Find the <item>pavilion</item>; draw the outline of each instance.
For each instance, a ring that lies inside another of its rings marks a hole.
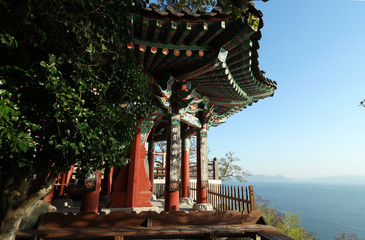
[[[237,19],[232,13],[223,12],[221,7],[217,6],[210,12],[200,11],[192,12],[186,7],[180,12],[169,6],[163,11],[154,4],[132,11],[129,15],[129,30],[133,40],[126,46],[133,52],[143,67],[147,76],[146,83],[149,87],[151,96],[154,96],[159,104],[152,114],[140,120],[130,151],[130,164],[117,170],[105,169],[101,194],[101,169],[94,174],[89,191],[85,191],[89,183],[86,179],[82,192],[80,212],[98,212],[100,194],[110,197],[109,208],[150,208],[154,180],[155,142],[166,141],[167,145],[166,158],[165,194],[164,213],[144,212],[138,215],[121,213],[109,214],[80,215],[51,213],[42,216],[43,229],[32,232],[19,232],[18,236],[30,236],[41,233],[51,236],[115,236],[115,239],[123,239],[123,236],[149,234],[154,236],[183,234],[204,234],[213,239],[220,234],[235,234],[251,236],[255,239],[259,239],[255,233],[260,233],[263,239],[291,239],[281,234],[274,228],[265,224],[260,211],[252,211],[250,215],[230,212],[203,212],[212,209],[208,199],[208,154],[207,131],[212,127],[224,123],[227,118],[264,98],[273,96],[277,86],[276,82],[266,77],[259,67],[258,57],[259,41],[261,37],[260,30],[263,26],[262,13],[250,2],[243,19]],[[179,200],[190,197],[189,154],[189,140],[192,136],[197,138],[197,202],[194,206],[195,213],[186,214],[179,210]],[[61,197],[70,180],[73,168],[66,174],[62,174],[58,181],[60,188],[57,197]],[[47,195],[43,200],[51,202],[53,192]],[[149,170],[145,168],[145,159],[148,155]],[[83,225],[82,229],[78,228],[80,221]],[[141,229],[145,224],[148,230]],[[192,223],[196,228],[190,228]]]
[[[179,12],[169,5],[165,10],[161,10],[154,4],[132,11],[129,15],[129,30],[133,39],[126,47],[135,53],[147,76],[146,83],[149,87],[151,95],[159,102],[158,106],[151,115],[141,120],[130,151],[130,164],[117,170],[105,169],[102,194],[110,198],[109,208],[146,208],[153,207],[150,200],[153,192],[155,149],[155,142],[167,141],[165,189],[165,211],[179,211],[179,200],[190,197],[189,158],[189,138],[197,137],[197,202],[193,209],[199,211],[212,209],[208,201],[208,156],[207,131],[212,127],[224,123],[225,119],[264,98],[273,96],[277,86],[275,82],[264,76],[265,71],[260,71],[257,52],[261,35],[260,30],[263,26],[262,13],[250,2],[243,19],[237,19],[233,14],[223,12],[221,7],[217,6],[210,12],[198,11],[193,13],[186,7]],[[85,212],[98,212],[102,173],[100,169],[91,180],[93,188],[83,192],[80,211]],[[73,169],[68,173],[62,175],[58,182],[61,187],[57,197],[61,197],[70,180]],[[146,155],[148,155],[149,169],[144,168]],[[43,199],[52,202],[52,192]],[[148,142],[148,151],[145,150]]]
[[[146,82],[152,91],[148,94],[153,94],[159,102],[159,108],[147,119],[142,121],[134,138],[130,154],[131,162],[114,174],[108,169],[105,175],[104,186],[111,198],[110,208],[152,207],[150,200],[152,195],[154,156],[154,142],[159,141],[167,141],[165,204],[165,211],[179,211],[179,198],[189,197],[189,172],[188,139],[197,136],[197,210],[207,209],[208,159],[207,130],[222,123],[229,117],[261,99],[272,96],[277,86],[275,82],[264,76],[264,72],[259,69],[258,56],[259,40],[261,36],[260,30],[263,26],[262,13],[250,4],[244,14],[244,20],[235,18],[232,14],[223,12],[217,5],[211,12],[200,11],[192,12],[186,7],[180,13],[170,6],[161,11],[154,3],[149,6],[130,13],[129,29],[132,35],[132,40],[127,47],[134,52],[148,77]],[[83,198],[82,211],[95,211],[98,193],[89,192],[87,197]],[[147,142],[148,142],[149,178],[144,165]]]

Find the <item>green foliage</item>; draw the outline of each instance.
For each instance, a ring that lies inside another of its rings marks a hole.
[[[339,230],[337,235],[333,238],[336,240],[359,240],[359,237],[358,239],[357,234],[346,233],[341,230]]]
[[[272,225],[284,234],[294,239],[299,240],[312,240],[316,239],[314,233],[308,233],[305,229],[301,224],[299,213],[295,213],[291,210],[285,214],[282,213],[270,205],[269,201],[265,200],[258,196],[256,196],[257,209],[265,213],[265,220],[268,225]]]
[[[72,164],[77,162],[89,170],[100,168],[106,165],[119,166],[127,163],[130,145],[138,120],[151,112],[153,104],[147,93],[146,78],[134,56],[125,46],[130,40],[127,22],[130,8],[141,6],[142,1],[122,1],[106,2],[97,0],[85,1],[24,1],[1,1],[0,6],[0,85],[0,180],[2,184],[12,177],[13,171],[21,170],[25,175],[66,172]]]
[[[56,173],[68,171],[71,165],[77,163],[87,172],[107,166],[118,166],[127,164],[130,146],[138,121],[153,111],[153,104],[146,83],[146,77],[131,51],[125,47],[131,38],[128,27],[128,15],[133,7],[140,7],[144,2],[139,0],[115,1],[92,0],[88,1],[71,0],[67,1],[53,1],[25,0],[15,1],[5,0],[0,2],[0,164],[0,217],[2,221],[0,231],[14,234],[22,216],[20,206],[30,206],[46,194],[46,186],[39,186],[31,196],[27,196],[27,191],[31,177],[35,174],[40,178],[40,184],[49,174],[47,186],[51,185]]]
[[[214,0],[195,0],[191,1],[187,0],[158,0],[157,2],[159,7],[162,9],[166,9],[167,6],[173,6],[176,10],[181,11],[184,7],[189,9],[195,12],[199,10],[208,11],[217,5],[221,7],[224,13],[232,14],[237,18],[246,19],[247,23],[251,26],[253,30],[257,31],[259,26],[259,18],[247,12],[248,6],[252,0],[218,0],[220,1]],[[261,0],[265,2],[268,0]]]
[[[238,157],[234,156],[234,152],[229,152],[227,153],[226,153],[224,158],[220,158],[218,161],[219,169],[218,168],[219,174],[219,176],[222,181],[229,181],[235,179],[240,182],[244,182],[245,181],[244,177],[251,175],[246,171],[245,171],[239,166],[235,164],[235,162],[239,162],[240,160]]]
[[[35,142],[33,138],[30,133],[39,129],[39,125],[34,124],[25,119],[21,114],[19,106],[15,102],[10,99],[18,99],[20,95],[16,96],[7,89],[3,89],[2,86],[6,84],[6,80],[0,76],[0,120],[1,124],[0,129],[0,151],[9,153],[8,157],[9,159],[18,158],[18,163],[20,167],[24,166],[27,160],[21,155],[29,150],[28,149],[35,147]],[[4,155],[0,155],[0,159],[3,160]]]
[[[219,5],[223,7],[223,11],[228,13],[232,13],[234,15],[239,18],[243,18],[243,15],[247,8],[247,6],[251,0],[218,0],[220,1],[214,0],[195,0],[191,1],[187,0],[158,0],[157,2],[159,6],[159,7],[164,9],[168,6],[172,6],[177,10],[181,12],[182,8],[186,7],[190,9],[194,12],[200,9],[207,11],[217,5]]]
[[[160,7],[161,8],[165,8],[168,6],[173,6],[175,9],[180,10],[184,7],[187,7],[193,11],[195,11],[199,9],[200,8],[204,8],[202,9],[207,10],[207,8],[211,8],[215,6],[217,3],[217,1],[215,0],[158,0],[157,2]]]
[[[6,45],[6,46],[10,48],[14,48],[18,47],[18,43],[17,42],[14,38],[14,37],[7,33],[3,34],[5,33],[0,33],[1,43]]]

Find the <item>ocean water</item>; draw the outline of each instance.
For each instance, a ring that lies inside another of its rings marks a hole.
[[[324,240],[333,240],[340,229],[344,232],[351,233],[356,233],[360,240],[365,240],[365,185],[337,185],[309,183],[284,183],[248,182],[242,184],[246,186],[250,185],[254,186],[255,193],[264,199],[269,200],[274,207],[282,212],[286,212],[290,210],[300,214],[302,225],[309,231],[314,232],[319,239]],[[241,183],[233,183],[236,185],[241,185]]]

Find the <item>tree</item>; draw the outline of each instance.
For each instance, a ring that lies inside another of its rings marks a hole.
[[[197,9],[202,8],[205,10],[208,8],[210,8],[214,7],[217,3],[217,1],[215,0],[195,0],[191,1],[187,0],[158,0],[157,2],[160,8],[165,8],[168,6],[172,6],[178,10],[180,10],[185,7],[192,10],[192,11],[196,11]]]
[[[189,9],[194,12],[200,10],[206,11],[216,6],[217,5],[221,7],[224,12],[231,13],[237,17],[242,18],[246,10],[249,3],[254,0],[157,0],[158,6],[163,9],[166,9],[169,5],[180,11],[184,9],[182,8]],[[265,2],[269,0],[261,0]]]
[[[218,161],[219,169],[219,176],[222,181],[229,181],[233,179],[235,179],[239,181],[239,182],[243,182],[245,181],[244,177],[250,175],[248,171],[244,171],[241,167],[235,164],[235,162],[239,162],[240,160],[238,157],[234,156],[234,152],[227,152],[224,157],[219,159]]]
[[[315,234],[307,232],[305,228],[301,225],[300,216],[292,211],[291,210],[285,214],[282,213],[270,205],[270,202],[261,198],[260,196],[256,196],[257,209],[263,212],[265,216],[265,220],[267,224],[275,227],[281,232],[286,235],[294,239],[299,240],[316,240]]]
[[[130,8],[141,6],[144,2],[136,0],[106,2],[97,0],[83,1],[23,1],[0,1],[0,8],[0,129],[0,215],[1,223],[0,232],[3,239],[12,239],[26,210],[42,198],[52,188],[57,173],[68,171],[71,165],[77,162],[85,172],[109,166],[127,165],[130,145],[138,120],[143,116],[148,116],[153,105],[147,94],[146,77],[132,54],[125,46],[130,40],[127,22]],[[33,174],[45,180],[32,194],[26,194]]]
[[[161,8],[165,8],[168,6],[172,6],[178,10],[183,10],[181,9],[185,7],[190,9],[191,10],[195,11],[201,8],[205,11],[209,8],[215,7],[218,4],[224,7],[226,11],[227,10],[231,10],[234,8],[239,9],[243,9],[253,0],[191,0],[158,0],[157,2],[160,7]],[[266,1],[268,0],[263,0]]]

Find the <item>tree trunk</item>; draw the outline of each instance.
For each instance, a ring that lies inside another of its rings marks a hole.
[[[15,240],[16,233],[18,229],[24,214],[23,212],[18,213],[18,211],[11,209],[13,208],[8,208],[4,217],[1,222],[0,234],[1,238],[1,239],[8,240]]]
[[[53,178],[48,181],[46,185],[38,191],[23,199],[18,205],[14,207],[14,195],[15,193],[8,194],[7,201],[7,206],[5,215],[2,220],[1,218],[0,235],[2,240],[15,240],[16,233],[23,218],[27,210],[31,207],[37,204],[37,202],[41,200],[41,198],[47,194],[53,188],[55,179]],[[8,190],[4,192],[9,192]]]

